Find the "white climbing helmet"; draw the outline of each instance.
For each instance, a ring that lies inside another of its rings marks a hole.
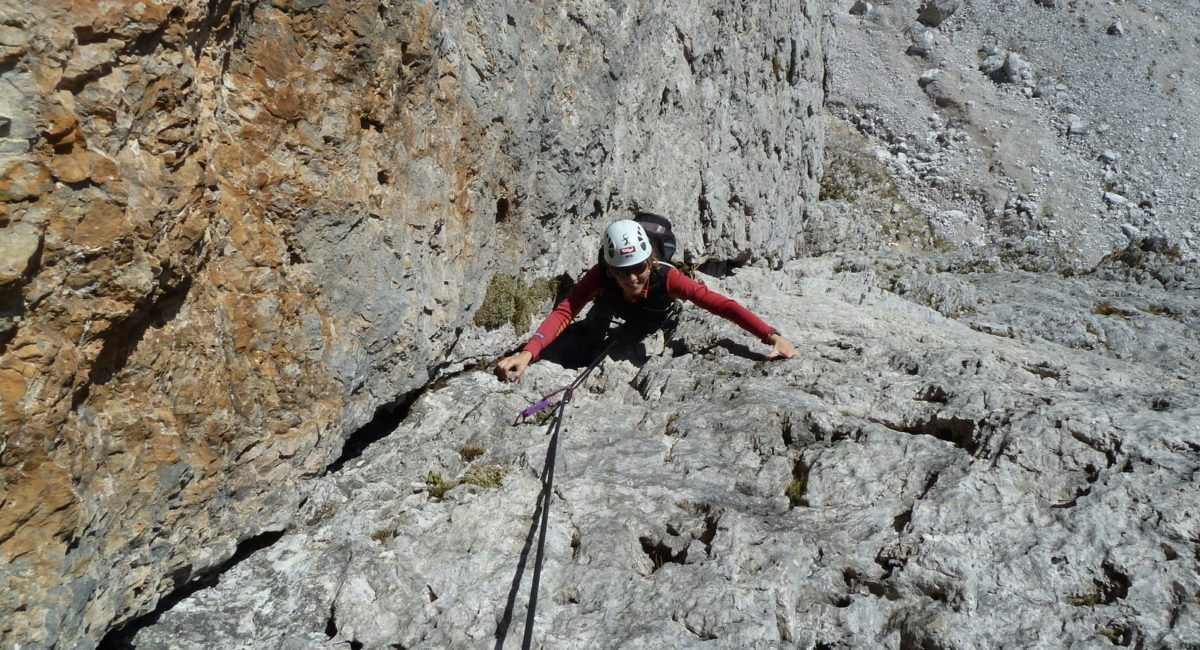
[[[637,222],[630,220],[618,220],[607,227],[602,238],[602,252],[605,263],[610,266],[619,268],[635,265],[649,258],[651,254],[651,243],[644,228]]]

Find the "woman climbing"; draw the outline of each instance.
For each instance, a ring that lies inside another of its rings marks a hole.
[[[516,381],[533,361],[554,341],[590,301],[597,301],[588,316],[606,327],[612,316],[620,317],[629,327],[640,328],[639,334],[645,335],[660,327],[677,305],[676,300],[685,299],[736,324],[772,348],[765,359],[792,358],[796,353],[794,347],[777,331],[737,302],[705,287],[670,265],[657,259],[649,237],[641,224],[631,220],[619,220],[607,227],[602,238],[600,261],[588,271],[542,323],[520,352],[497,362],[496,373],[501,380]]]

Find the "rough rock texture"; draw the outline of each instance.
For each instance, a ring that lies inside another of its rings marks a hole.
[[[1200,292],[1195,269],[1143,250],[1076,278],[990,270],[968,257],[836,256],[788,264],[781,273],[748,268],[710,285],[743,299],[797,342],[798,359],[765,363],[754,359],[760,346],[731,325],[692,307],[671,339],[655,338],[609,358],[569,406],[559,441],[532,647],[908,648],[1099,647],[1185,648],[1200,645],[1200,561],[1195,554],[1200,522],[1197,372],[1200,368]],[[536,508],[547,464],[546,424],[509,425],[518,410],[574,377],[574,372],[543,361],[514,386],[476,370],[456,373],[418,399],[396,432],[317,486],[291,531],[176,606],[132,639],[137,648],[209,647],[212,638],[243,648],[517,647],[523,637],[537,551]],[[435,497],[433,489],[496,465],[510,469],[496,488],[463,483]],[[1182,282],[1170,287],[1148,278],[1148,269]],[[463,343],[464,351],[498,344],[485,337]]]
[[[556,4],[299,0],[0,2],[0,558],[0,639],[17,647],[505,647],[529,635],[542,647],[1200,647],[1197,398],[1200,311],[1197,258],[1196,12],[1189,2],[925,1],[798,3],[573,2]],[[557,452],[536,618],[524,627],[537,553],[536,509],[549,441],[540,425],[508,426],[516,411],[575,375],[546,361],[509,387],[477,368],[520,339],[544,300],[493,331],[474,325],[488,286],[545,287],[591,262],[597,227],[633,207],[665,212],[676,222],[684,257],[717,274],[708,283],[743,300],[798,343],[798,359],[763,365],[740,330],[693,309],[673,337],[619,352],[574,399]]]
[[[858,232],[866,249],[942,250],[954,247],[996,247],[1009,265],[1030,270],[1088,269],[1110,252],[1146,237],[1167,237],[1189,259],[1200,257],[1200,126],[1200,79],[1189,71],[1200,55],[1200,14],[1191,0],[1104,2],[1093,1],[1011,0],[964,2],[904,0],[875,4],[869,12],[847,0],[834,5],[828,79],[830,112],[833,117],[823,187],[825,223],[839,224],[838,232]],[[824,250],[839,250],[854,241],[834,239]],[[887,178],[887,183],[857,181],[863,176]]]
[[[0,636],[24,647],[90,647],[112,626],[153,608],[160,596],[229,559],[239,542],[284,527],[352,431],[436,374],[479,306],[492,273],[546,277],[579,270],[592,247],[560,245],[593,236],[597,224],[636,206],[673,215],[692,261],[722,263],[791,259],[820,168],[824,8],[818,1],[771,6],[755,3],[450,3],[337,0],[145,0],[118,2],[5,0],[0,5],[0,524]]]

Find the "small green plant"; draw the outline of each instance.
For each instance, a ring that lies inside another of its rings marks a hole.
[[[795,507],[803,504],[805,497],[806,486],[805,482],[797,479],[792,479],[785,490],[785,496],[787,496],[791,507]]]
[[[424,480],[426,484],[428,493],[433,498],[442,499],[447,492],[458,484],[456,481],[445,482],[440,473],[430,471],[425,477]]]
[[[485,453],[485,449],[478,445],[472,444],[468,444],[459,449],[460,458],[465,462],[470,463],[481,456]]]
[[[502,478],[510,472],[512,467],[504,465],[471,465],[466,471],[464,475],[463,482],[486,488],[494,488],[499,486]]]
[[[512,470],[511,466],[503,465],[483,465],[476,464],[469,465],[461,479],[446,481],[439,472],[428,472],[424,478],[428,493],[431,498],[442,499],[448,491],[462,484],[469,484],[487,488],[494,488],[499,486],[502,478]]]
[[[886,278],[884,278],[885,286],[883,287],[887,291],[894,293],[896,292],[896,287],[902,275],[898,272],[893,272],[888,274]]]
[[[785,490],[784,494],[788,498],[790,507],[807,506],[808,502],[806,497],[808,474],[808,469],[803,462],[802,458],[796,457],[793,462],[792,478]]]

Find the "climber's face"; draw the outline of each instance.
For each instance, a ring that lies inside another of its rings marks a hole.
[[[634,298],[642,295],[649,279],[649,264],[644,262],[627,267],[609,267],[609,274],[618,284],[627,297]]]

